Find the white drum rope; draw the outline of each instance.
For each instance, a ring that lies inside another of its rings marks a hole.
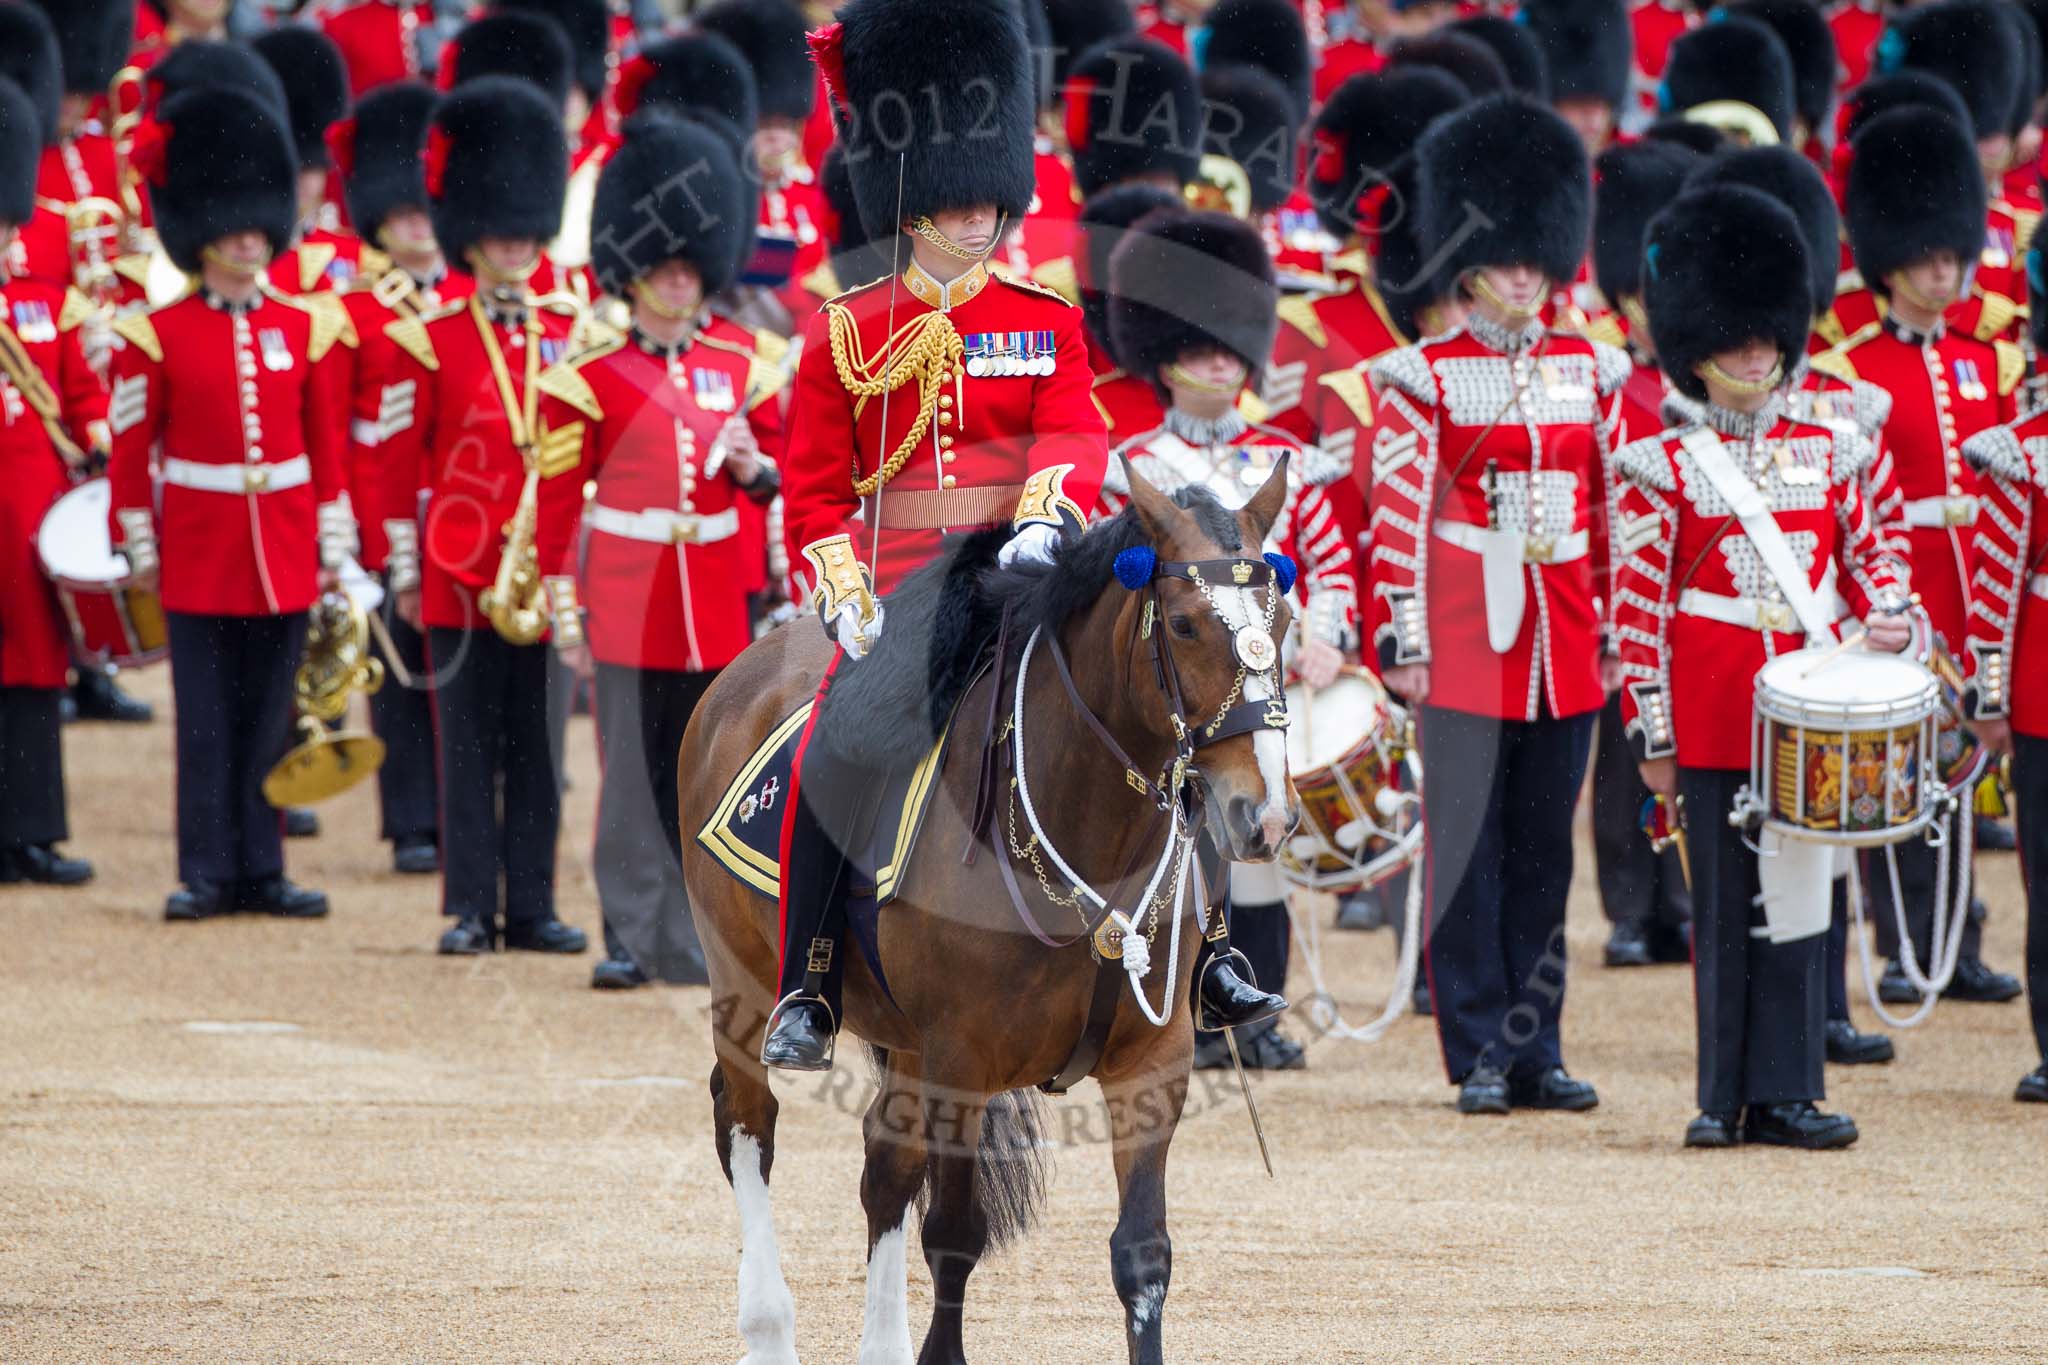
[[[1909,1016],[1895,1016],[1882,1002],[1865,920],[1861,881],[1854,858],[1850,859],[1847,892],[1853,933],[1856,938],[1867,998],[1874,1012],[1889,1027],[1910,1029],[1929,1017],[1941,993],[1951,981],[1959,960],[1969,908],[1969,878],[1956,878],[1954,910],[1948,914],[1941,913],[1949,892],[1950,868],[1946,838],[1959,839],[1958,866],[1967,868],[1973,852],[1974,822],[1958,801],[1938,820],[1947,836],[1937,848],[1938,860],[1931,927],[1930,958],[1935,970],[1932,978],[1923,972],[1909,928],[1897,865],[1895,846],[1885,846],[1884,853],[1898,944],[1898,960],[1908,980],[1922,996],[1919,1005]]]

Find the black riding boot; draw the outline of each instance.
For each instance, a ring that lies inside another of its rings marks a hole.
[[[1210,933],[1198,955],[1195,971],[1195,1028],[1201,1032],[1240,1027],[1272,1018],[1287,1010],[1287,1003],[1283,995],[1259,989],[1251,959],[1230,944],[1232,914],[1226,899],[1211,908]],[[1215,856],[1206,838],[1199,845],[1206,885],[1216,887],[1228,876],[1227,867]],[[1284,937],[1279,961],[1284,974]]]

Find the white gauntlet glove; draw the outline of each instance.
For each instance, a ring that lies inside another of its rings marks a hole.
[[[1001,568],[1013,568],[1020,562],[1051,566],[1054,562],[1054,554],[1063,539],[1060,527],[1042,522],[1034,522],[1022,527],[999,549],[998,563]]]
[[[883,627],[884,613],[879,603],[875,605],[873,617],[863,625],[861,608],[858,604],[849,602],[841,606],[825,623],[827,631],[849,658],[857,661],[865,657],[877,642]]]

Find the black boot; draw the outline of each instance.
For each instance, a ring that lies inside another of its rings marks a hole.
[[[1809,1101],[1795,1101],[1776,1104],[1749,1106],[1743,1138],[1746,1142],[1792,1147],[1807,1150],[1826,1150],[1846,1147],[1857,1141],[1858,1131],[1853,1119],[1844,1114],[1830,1114],[1820,1110]]]
[[[1951,981],[1942,993],[1943,999],[1984,1003],[2003,1003],[2023,994],[2023,985],[2015,976],[1989,968],[1979,957],[1964,956],[1959,959]]]
[[[97,669],[79,667],[71,694],[77,720],[129,723],[149,723],[153,718],[153,707],[127,694],[115,683],[110,673]]]
[[[170,921],[195,921],[231,913],[235,907],[232,898],[220,884],[195,879],[168,897],[165,905],[164,918]]]
[[[321,918],[329,913],[329,903],[325,894],[319,891],[298,886],[279,874],[241,883],[239,909],[286,918]]]
[[[785,910],[778,1003],[760,1055],[765,1067],[802,1071],[828,1071],[833,1063],[835,1037],[840,1017],[847,906],[858,878],[856,863],[842,848],[865,848],[873,828],[877,805],[867,790],[879,786],[817,755],[807,757],[799,791],[791,796],[788,866],[783,869]],[[830,802],[830,817],[821,816],[820,805]]]
[[[1825,1041],[1826,1061],[1840,1065],[1864,1065],[1890,1062],[1894,1057],[1894,1048],[1890,1038],[1882,1034],[1860,1032],[1848,1019],[1832,1019],[1825,1024]]]
[[[831,1011],[822,999],[799,996],[788,1000],[780,1007],[774,1026],[764,1040],[761,1059],[766,1067],[797,1071],[824,1071],[832,1069],[835,1049],[836,1025]]]
[[[46,885],[69,886],[81,885],[93,879],[94,869],[90,862],[61,855],[50,845],[26,845],[0,852],[0,883],[27,882]]]
[[[2022,1078],[2015,1090],[2015,1101],[2031,1103],[2048,1103],[2048,1062],[2044,1064]]]
[[[1704,1111],[1687,1126],[1683,1145],[1692,1148],[1725,1148],[1735,1146],[1740,1139],[1740,1129],[1737,1114],[1732,1112],[1720,1113]]]
[[[1212,1031],[1227,1027],[1240,1027],[1275,1017],[1286,1010],[1287,1003],[1283,996],[1262,990],[1240,976],[1239,967],[1248,973],[1250,969],[1241,953],[1225,947],[1211,957],[1198,987],[1198,1005],[1195,1026],[1199,1031]]]
[[[1650,946],[1647,927],[1639,921],[1621,921],[1614,924],[1604,950],[1604,962],[1607,967],[1630,967],[1650,965],[1654,960]]]

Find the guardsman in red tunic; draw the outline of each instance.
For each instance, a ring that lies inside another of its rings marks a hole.
[[[1699,12],[1684,0],[1632,0],[1628,7],[1632,54],[1629,73],[1629,83],[1635,111],[1646,116],[1655,110],[1657,88],[1662,78],[1671,43],[1698,22]]]
[[[1178,191],[1193,182],[1198,170],[1204,109],[1196,77],[1183,57],[1151,40],[1127,35],[1098,44],[1074,60],[1065,81],[1065,130],[1078,190],[1085,199],[1121,182],[1142,181]]]
[[[1968,264],[1981,245],[1985,189],[1968,133],[1947,116],[1929,108],[1906,107],[1874,117],[1860,130],[1845,192],[1845,216],[1860,273],[1888,301],[1885,320],[1868,325],[1817,360],[1818,367],[1878,385],[1893,396],[1884,433],[1902,495],[1913,589],[1947,650],[1960,649],[1967,632],[1967,592],[1975,561],[1975,534],[1982,517],[1975,474],[1961,455],[1961,443],[1976,432],[2013,419],[2024,360],[2016,346],[1959,335],[1944,324],[1943,311],[1965,287]],[[1909,923],[1923,960],[1927,960],[1938,856],[1957,857],[1915,840],[1899,846],[1897,856]],[[1996,1001],[2017,997],[2021,983],[1984,965],[1979,954],[1981,924],[1970,923],[1947,995],[1951,998]],[[1879,991],[1888,1000],[1907,1004],[1919,998],[1896,959],[1887,880],[1873,887],[1880,947],[1894,954]]]
[[[112,216],[97,206],[72,225],[74,264],[84,268],[86,280],[104,273],[120,252],[118,211],[123,202],[113,139],[89,113],[125,61],[132,22],[132,0],[42,0],[41,6],[54,29],[60,53],[63,85],[56,142],[44,150],[37,186],[38,197],[68,210],[86,200],[101,200],[117,212]]]
[[[1266,241],[1283,288],[1296,290],[1322,286],[1325,259],[1339,244],[1322,226],[1311,199],[1300,186],[1295,134],[1306,118],[1280,80],[1259,66],[1212,66],[1202,76],[1207,144],[1201,181],[1191,193],[1199,206],[1231,212],[1257,225]]]
[[[271,264],[271,284],[289,294],[344,290],[361,275],[380,276],[389,262],[353,231],[342,230],[328,188],[333,165],[327,139],[329,128],[348,114],[350,97],[340,49],[317,29],[294,25],[267,29],[250,44],[276,74],[284,90],[299,167],[298,198],[299,227],[292,247]]]
[[[781,372],[756,353],[754,334],[705,310],[705,301],[733,282],[756,206],[724,130],[644,114],[628,123],[596,189],[592,262],[602,291],[632,308],[628,332],[606,330],[541,377],[543,427],[582,429],[590,478],[578,575],[595,678],[602,770],[595,866],[608,954],[592,974],[596,988],[628,988],[656,980],[699,985],[708,979],[681,872],[677,757],[689,718],[710,683],[752,640],[739,511],[743,501],[765,507],[779,490]],[[693,168],[687,195],[671,191],[686,168]]]
[[[38,281],[15,280],[0,272],[0,497],[0,880],[72,885],[91,879],[91,864],[57,853],[55,845],[69,838],[59,730],[70,644],[66,621],[38,563],[35,542],[44,514],[90,462],[104,457],[108,443],[105,390],[84,356],[78,327],[91,308],[75,291]],[[40,114],[14,83],[0,81],[0,241],[34,211],[36,167],[43,144]]]
[[[2041,1064],[2021,1079],[2014,1097],[2021,1102],[2048,1103],[2048,689],[2040,681],[2048,675],[2048,408],[2038,407],[2011,424],[1982,431],[1964,442],[1964,456],[1978,476],[1982,510],[1966,647],[1965,714],[1993,755],[2010,754],[2010,783],[2017,807],[2017,835],[2027,900],[2026,981],[2034,1038]],[[2037,354],[2048,344],[2048,274],[2038,247],[2027,256],[2033,306],[2029,324]]]
[[[343,479],[342,414],[323,364],[348,328],[346,315],[330,296],[298,301],[269,290],[261,274],[292,232],[296,165],[285,126],[270,107],[231,89],[196,89],[171,98],[136,134],[135,163],[150,187],[160,239],[173,265],[200,278],[200,287],[176,302],[118,320],[110,378],[112,533],[137,575],[161,577],[178,726],[177,794],[180,889],[166,902],[167,919],[197,919],[242,908],[301,918],[326,914],[326,896],[294,885],[283,876],[280,813],[265,802],[261,782],[292,740],[293,679],[306,629],[306,611],[355,545],[354,522]]]
[[[1693,876],[1699,1115],[1686,1130],[1686,1146],[1725,1147],[1744,1141],[1811,1149],[1844,1147],[1858,1137],[1853,1119],[1814,1107],[1823,1094],[1824,956],[1834,849],[1762,832],[1764,858],[1729,821],[1749,780],[1753,724],[1746,681],[1772,657],[1837,638],[1831,576],[1868,632],[1868,648],[1896,651],[1911,640],[1902,567],[1887,549],[1863,503],[1859,470],[1871,451],[1859,433],[1798,422],[1785,414],[1785,367],[1801,353],[1814,311],[1803,236],[1791,212],[1755,189],[1722,183],[1689,193],[1650,225],[1645,303],[1658,352],[1674,385],[1700,406],[1700,418],[1623,448],[1616,534],[1624,553],[1615,588],[1615,621],[1624,666],[1623,715],[1647,785],[1680,804]]]
[[[1598,1103],[1592,1086],[1565,1073],[1558,1027],[1565,985],[1561,930],[1571,874],[1571,821],[1595,723],[1614,669],[1607,629],[1609,460],[1620,391],[1632,368],[1620,350],[1543,328],[1538,315],[1553,286],[1576,275],[1590,226],[1587,156],[1573,128],[1552,110],[1517,96],[1491,96],[1434,122],[1416,147],[1418,241],[1470,300],[1463,327],[1385,355],[1371,368],[1378,406],[1372,441],[1371,548],[1366,614],[1384,682],[1416,709],[1423,764],[1429,916],[1425,953],[1446,1071],[1465,1113],[1506,1113],[1513,1106],[1583,1110]]]
[[[1610,308],[1586,331],[1589,337],[1626,350],[1633,365],[1622,391],[1615,438],[1617,446],[1663,430],[1662,410],[1670,387],[1660,368],[1643,306],[1643,236],[1651,220],[1673,200],[1706,159],[1688,148],[1653,139],[1611,146],[1594,158],[1593,275]],[[1594,862],[1602,909],[1611,926],[1603,957],[1609,967],[1630,967],[1689,961],[1692,902],[1676,848],[1655,851],[1642,833],[1641,810],[1648,796],[1623,730],[1620,696],[1615,693],[1602,706],[1593,758],[1591,808]]]
[[[434,18],[431,0],[341,0],[322,7],[316,18],[319,28],[341,49],[348,74],[351,98],[359,99],[372,90],[389,83],[420,78],[422,74],[420,44],[423,27],[430,30]]]
[[[1288,495],[1262,549],[1286,555],[1299,567],[1301,634],[1290,665],[1313,688],[1333,683],[1355,639],[1357,586],[1353,550],[1322,489],[1304,479],[1306,448],[1281,428],[1247,421],[1236,404],[1270,350],[1276,325],[1276,273],[1261,232],[1227,214],[1168,210],[1145,219],[1116,250],[1112,271],[1112,322],[1118,353],[1149,379],[1168,405],[1161,426],[1121,442],[1108,468],[1103,497],[1105,514],[1114,515],[1129,497],[1124,463],[1163,494],[1205,486],[1225,508],[1240,508],[1266,485],[1281,461],[1288,461]],[[1272,866],[1240,865],[1229,870],[1231,939],[1256,980],[1284,983],[1288,961],[1289,925],[1280,875]],[[1295,1069],[1304,1065],[1304,1049],[1270,1020],[1239,1030],[1236,1040],[1244,1065],[1262,1069]],[[1197,1043],[1196,1067],[1229,1067],[1229,1041],[1215,1033]],[[1183,306],[1160,308],[1157,300],[1186,300]]]
[[[421,153],[438,95],[418,80],[386,84],[362,99],[351,116],[329,130],[328,140],[352,223],[363,233],[364,253],[389,258],[381,273],[359,277],[340,296],[352,322],[356,346],[337,350],[330,360],[348,415],[348,480],[353,505],[362,509],[361,566],[390,585],[389,563],[395,543],[402,563],[417,565],[418,539],[414,512],[388,520],[386,434],[412,417],[410,396],[402,389],[390,394],[391,371],[403,354],[386,333],[392,324],[430,314],[474,291],[474,276],[450,271],[432,232]],[[394,870],[411,875],[438,874],[440,822],[434,725],[424,636],[395,612],[389,591],[382,612],[391,651],[378,641],[387,681],[369,700],[372,726],[387,748],[378,776],[383,838],[392,844]]]
[[[855,0],[810,41],[841,119],[856,196],[869,224],[902,223],[905,272],[836,300],[811,324],[798,371],[785,479],[786,533],[820,616],[839,648],[798,751],[799,791],[786,799],[782,843],[783,995],[763,1049],[764,1064],[796,1070],[829,1068],[836,1028],[849,857],[838,850],[864,848],[875,822],[874,773],[838,757],[816,723],[837,672],[866,655],[885,627],[883,595],[938,552],[943,532],[1011,523],[1017,532],[1001,549],[1001,563],[1050,562],[1062,538],[1078,532],[1098,498],[1107,452],[1104,430],[1089,396],[1090,374],[1079,311],[1047,289],[991,275],[985,259],[1032,196],[1032,93],[1022,28],[1001,0],[956,0],[943,19],[956,41],[947,49],[891,49],[884,61],[873,38],[927,13],[929,0]],[[1222,956],[1204,979],[1203,1000],[1230,1025],[1270,1016],[1285,1003],[1240,981]],[[880,92],[938,89],[933,105],[915,104],[906,158],[889,157],[871,120],[842,117],[872,108]],[[965,146],[945,133],[988,106],[979,89],[995,89],[993,137]]]
[[[404,620],[426,633],[434,682],[442,790],[443,913],[454,921],[439,941],[443,954],[474,955],[505,947],[550,952],[583,952],[587,936],[558,919],[553,899],[560,810],[549,703],[553,653],[576,663],[584,638],[568,557],[579,505],[582,434],[572,426],[542,429],[538,376],[567,354],[582,309],[565,295],[534,296],[528,286],[544,243],[559,230],[569,154],[561,122],[548,98],[528,82],[496,74],[467,82],[437,107],[426,137],[425,184],[437,243],[477,281],[475,293],[385,328],[396,349],[380,399],[383,515],[387,521],[417,520],[413,546],[391,543],[386,571]]]
[[[1838,57],[1839,89],[1845,92],[1860,86],[1869,74],[1878,43],[1886,25],[1888,9],[1883,0],[1838,0],[1828,8],[1827,21],[1833,36]]]
[[[1526,8],[1521,15],[1544,50],[1549,69],[1549,98],[1556,111],[1576,130],[1590,157],[1603,149],[1623,127],[1648,121],[1655,104],[1656,82],[1645,82],[1636,74],[1632,23],[1626,0],[1555,0]],[[1661,64],[1664,53],[1655,53]]]
[[[1134,224],[1151,213],[1185,207],[1185,199],[1175,191],[1147,183],[1130,183],[1105,189],[1085,202],[1079,221],[1080,264],[1076,285],[1093,376],[1090,393],[1113,445],[1156,427],[1164,414],[1155,385],[1120,366],[1111,349],[1109,280],[1111,256]]]

